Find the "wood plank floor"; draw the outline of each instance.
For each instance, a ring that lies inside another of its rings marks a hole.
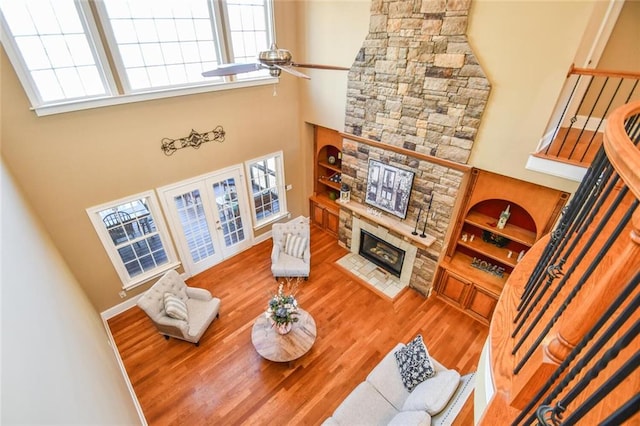
[[[312,263],[310,279],[301,284],[297,295],[300,305],[314,317],[317,325],[317,339],[311,351],[291,365],[264,360],[256,352],[251,343],[251,328],[256,317],[264,312],[270,291],[275,291],[277,285],[270,272],[271,241],[266,241],[188,280],[190,285],[206,288],[221,299],[220,319],[215,321],[203,336],[199,347],[174,339],[166,340],[156,332],[151,322],[139,308],[135,307],[109,320],[108,324],[149,425],[231,425],[235,424],[314,425],[321,424],[397,342],[407,342],[421,332],[432,356],[446,366],[458,370],[462,375],[475,371],[482,346],[488,334],[486,327],[434,297],[427,299],[413,290],[407,291],[393,302],[378,295],[343,272],[334,262],[347,253],[334,238],[317,228],[312,227],[311,241]],[[454,424],[473,425],[472,397]]]
[[[549,159],[587,168],[591,165],[595,157],[603,142],[603,133],[579,129],[581,128],[563,128],[559,129],[558,133],[548,148],[546,148],[534,154],[536,157]]]

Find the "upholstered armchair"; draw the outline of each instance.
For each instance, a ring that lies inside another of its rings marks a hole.
[[[286,223],[272,225],[272,233],[273,245],[271,258],[272,264],[271,270],[275,278],[284,277],[299,277],[308,278],[310,271],[310,228],[309,219],[301,216]]]
[[[219,317],[220,298],[214,298],[208,290],[200,288],[188,287],[175,270],[171,270],[162,277],[138,299],[137,305],[149,316],[160,334],[164,335],[166,339],[173,337],[193,343],[198,346],[201,337],[215,318]]]

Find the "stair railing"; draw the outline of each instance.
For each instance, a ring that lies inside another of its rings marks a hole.
[[[569,92],[567,101],[560,107],[561,113],[547,131],[540,144],[538,151],[539,156],[578,165],[588,166],[589,153],[595,153],[601,144],[602,134],[606,125],[606,119],[609,113],[620,106],[640,99],[640,73],[581,68],[577,68],[572,66],[568,74],[564,92]]]
[[[482,425],[499,424],[525,425],[590,424],[621,424],[631,419],[639,421],[640,357],[640,285],[640,100],[618,108],[608,116],[603,145],[553,233],[532,248],[511,274],[493,315],[490,337],[490,364],[495,392],[481,419]]]

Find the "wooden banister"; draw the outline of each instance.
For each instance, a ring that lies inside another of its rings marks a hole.
[[[494,424],[495,419],[502,418],[510,422],[524,409],[530,410],[541,389],[548,389],[548,380],[558,374],[557,367],[565,361],[570,353],[583,339],[603,317],[607,309],[640,271],[640,209],[630,210],[640,199],[640,150],[628,135],[633,133],[636,143],[640,125],[640,100],[618,108],[608,117],[604,140],[605,153],[620,179],[610,190],[603,192],[604,208],[599,209],[591,225],[582,233],[568,238],[577,238],[576,250],[566,258],[567,265],[575,264],[577,268],[559,288],[560,293],[545,311],[541,304],[534,304],[530,319],[539,311],[545,314],[532,333],[544,337],[539,346],[532,344],[534,337],[526,337],[524,346],[512,354],[515,343],[522,336],[522,331],[514,333],[515,326],[513,320],[521,295],[535,264],[542,254],[542,247],[534,246],[512,274],[497,305],[490,329],[490,350],[491,370],[495,392],[481,419],[480,425]],[[637,381],[628,383],[606,397],[609,408],[618,407],[637,390]],[[617,227],[626,224],[616,241],[601,254],[601,249]],[[600,407],[592,413],[586,424],[597,424],[608,411]],[[583,274],[586,280],[562,310],[558,310],[568,294],[576,287]],[[582,398],[586,398],[601,382],[595,381]],[[610,206],[615,207],[611,216],[604,213]],[[636,341],[630,352],[637,351],[640,344]],[[625,127],[626,122],[635,122],[631,130]],[[632,212],[633,216],[629,222],[622,218]],[[622,358],[612,363],[619,365],[626,360]],[[559,312],[557,320],[550,318],[555,312]],[[599,224],[603,224],[600,232],[594,232]],[[594,237],[593,243],[581,235]],[[543,331],[542,323],[551,325]],[[584,246],[590,248],[579,254]],[[551,289],[559,285],[556,280]],[[532,351],[525,355],[529,346]],[[625,186],[629,192],[622,192]],[[593,270],[585,275],[588,268]]]
[[[640,101],[636,101],[623,106],[612,112],[607,121],[604,138],[604,147],[610,162],[637,199],[640,199],[640,148],[634,145],[625,129],[625,122],[629,117],[640,114]]]
[[[611,70],[596,69],[584,68],[578,68],[572,65],[567,75],[567,77],[571,75],[585,75],[597,77],[625,78],[634,79],[640,79],[640,72],[630,72]]]
[[[585,291],[580,292],[574,303],[571,304],[559,322],[558,331],[547,347],[549,356],[558,363],[562,362],[576,345],[593,326],[630,280],[637,271],[640,260],[640,210],[634,214],[633,227],[630,233],[630,239],[616,259],[613,265],[599,264],[602,274],[595,273],[594,275],[602,278],[591,281]]]

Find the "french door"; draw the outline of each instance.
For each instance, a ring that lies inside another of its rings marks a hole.
[[[176,243],[185,271],[191,276],[203,271],[251,246],[252,234],[246,189],[240,167],[235,167],[158,189],[168,219],[170,230]]]

